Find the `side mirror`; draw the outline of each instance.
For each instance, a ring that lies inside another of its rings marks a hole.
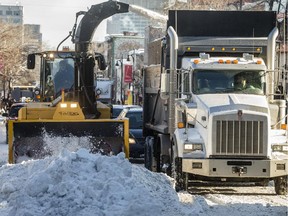
[[[29,54],[27,58],[27,68],[30,69],[34,69],[35,67],[35,54]]]
[[[96,55],[95,59],[97,60],[98,66],[100,70],[105,70],[107,66],[106,63],[105,59],[103,55],[99,53],[96,53]]]
[[[3,113],[2,116],[4,117],[8,117],[8,113]]]

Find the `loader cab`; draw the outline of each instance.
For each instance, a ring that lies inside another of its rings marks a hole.
[[[58,97],[61,93],[62,89],[66,92],[74,92],[75,85],[73,84],[78,83],[77,67],[75,60],[75,51],[47,51],[45,52],[29,54],[27,60],[27,69],[35,69],[38,74],[40,70],[40,101],[49,102],[53,100]],[[105,70],[107,66],[103,55],[99,53],[95,53],[95,61],[99,70]]]
[[[37,69],[37,71],[40,71],[40,100],[46,102],[51,101],[60,95],[63,88],[66,91],[72,91],[74,84],[74,80],[75,68],[73,52],[63,52],[50,51],[46,52],[38,53],[28,55],[27,64],[27,69]]]

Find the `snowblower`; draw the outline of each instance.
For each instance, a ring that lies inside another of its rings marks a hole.
[[[56,150],[62,147],[75,149],[80,147],[89,148],[92,153],[98,153],[110,155],[119,153],[124,151],[127,158],[129,156],[129,123],[128,119],[112,119],[110,106],[100,103],[95,95],[94,82],[94,73],[96,64],[100,70],[106,69],[106,65],[103,56],[92,51],[91,46],[91,41],[95,30],[101,21],[117,13],[123,13],[128,12],[129,5],[124,3],[113,1],[109,1],[100,4],[94,5],[86,12],[81,11],[76,14],[76,20],[72,30],[69,34],[59,45],[56,52],[52,54],[48,52],[34,53],[28,55],[27,65],[28,69],[40,68],[40,76],[41,102],[29,102],[26,107],[19,110],[18,119],[14,120],[9,120],[8,125],[9,163],[16,163],[22,160],[43,158],[45,156],[54,154]],[[70,35],[75,46],[75,51],[71,52],[58,52],[59,47]],[[82,19],[77,28],[77,17],[84,15]],[[41,56],[40,64],[36,65],[36,57]],[[57,75],[62,69],[67,71],[61,76]]]

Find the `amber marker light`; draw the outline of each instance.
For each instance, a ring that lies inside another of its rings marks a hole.
[[[256,64],[262,64],[262,61],[261,60],[257,60]]]
[[[286,130],[287,126],[286,124],[281,124],[281,128],[282,130]]]
[[[193,62],[195,63],[193,64],[198,64],[200,61],[197,59],[196,58]]]
[[[178,122],[178,128],[184,128],[184,123],[182,122]]]

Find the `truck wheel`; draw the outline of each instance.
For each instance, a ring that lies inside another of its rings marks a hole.
[[[147,137],[144,144],[144,163],[145,167],[149,170],[152,170],[153,152],[153,147],[151,140],[152,142],[153,137]]]
[[[178,192],[182,190],[187,190],[188,188],[188,179],[186,178],[187,176],[182,172],[182,168],[181,163],[182,165],[182,159],[177,157],[176,159],[175,157],[172,163],[171,170],[172,176],[175,181],[175,188],[176,192]]]
[[[171,144],[170,155],[171,176],[175,181],[175,188],[176,192],[178,192],[182,190],[187,190],[187,184],[186,186],[187,181],[185,181],[184,175],[182,171],[182,158],[179,158],[175,149],[175,145],[173,141]]]
[[[287,186],[288,176],[280,176],[282,177],[278,177],[274,179],[274,183],[275,191],[277,195],[287,195]]]

